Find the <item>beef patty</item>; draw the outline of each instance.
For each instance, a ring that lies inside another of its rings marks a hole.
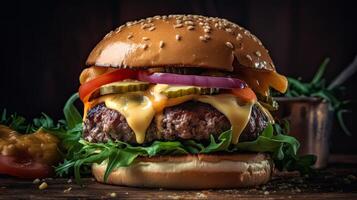
[[[154,118],[147,130],[144,144],[156,140],[182,140],[193,139],[198,141],[209,140],[211,133],[216,139],[223,132],[231,128],[229,120],[221,113],[209,104],[193,101],[189,101],[176,106],[165,108],[158,127],[157,122]],[[136,144],[135,134],[129,126],[124,117],[117,111],[108,108],[103,104],[99,104],[89,110],[86,118],[84,122],[84,130],[83,135],[86,140],[92,142],[105,142],[109,140],[118,140],[134,144]],[[248,123],[241,135],[239,141],[254,141],[268,124],[268,118],[257,106],[253,106],[250,118]]]

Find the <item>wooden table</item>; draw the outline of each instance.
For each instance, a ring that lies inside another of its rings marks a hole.
[[[71,199],[145,199],[242,199],[301,199],[305,200],[316,199],[343,199],[348,200],[353,199],[357,199],[357,164],[345,163],[333,163],[326,169],[317,171],[315,175],[309,176],[284,178],[276,177],[267,185],[254,188],[217,190],[176,190],[154,189],[149,189],[122,187],[101,184],[97,183],[91,178],[84,178],[84,188],[74,183],[68,183],[68,179],[48,179],[44,181],[48,183],[48,188],[41,190],[38,189],[38,184],[33,183],[32,180],[23,180],[7,177],[0,177],[0,199],[52,199],[56,198]]]

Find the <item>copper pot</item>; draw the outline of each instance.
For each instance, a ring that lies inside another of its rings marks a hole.
[[[329,154],[329,143],[333,119],[333,112],[329,108],[329,104],[325,101],[319,98],[307,97],[298,97],[294,98],[280,97],[275,99],[279,102],[279,110],[272,114],[279,119],[287,119],[290,123],[290,134],[298,139],[301,145],[299,151],[299,155],[309,154],[313,154],[317,156],[317,160],[314,166],[316,168],[323,168],[327,166]]]

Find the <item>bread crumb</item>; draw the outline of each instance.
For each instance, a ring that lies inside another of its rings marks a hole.
[[[72,187],[70,187],[66,189],[62,192],[65,193],[69,193],[72,189]]]
[[[38,179],[33,180],[33,183],[36,184],[40,183],[40,179],[36,178]]]
[[[111,194],[110,192],[110,197],[116,197],[118,195],[114,192],[112,192]]]
[[[200,193],[196,193],[196,197],[199,198],[207,198],[207,195],[204,194],[199,192]]]
[[[49,185],[45,182],[44,181],[41,185],[40,184],[38,188],[41,190],[46,189],[48,186]]]

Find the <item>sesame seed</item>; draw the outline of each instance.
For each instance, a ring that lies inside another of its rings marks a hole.
[[[202,26],[204,25],[203,22],[199,22],[199,25]]]
[[[264,67],[263,64],[262,66],[260,62],[256,62],[254,63],[255,67],[256,68],[260,69]]]
[[[217,23],[216,22],[214,26],[217,28],[218,28],[219,24]]]
[[[185,21],[186,26],[187,25],[189,25],[193,26],[195,24],[191,21]]]
[[[181,36],[180,35],[176,35],[175,38],[178,42],[179,41],[181,40]]]
[[[127,39],[131,39],[133,36],[134,35],[130,34],[127,36]]]
[[[113,31],[110,31],[109,33],[104,36],[104,38],[110,37],[113,33]]]
[[[208,35],[206,34],[205,33],[204,37],[207,41],[208,40],[212,38]]]
[[[226,28],[225,31],[231,33],[232,33],[233,30],[229,28]]]
[[[247,58],[251,61],[252,61],[252,57],[250,55],[246,55]]]
[[[67,183],[72,183],[72,179],[68,179]]]
[[[189,30],[193,30],[194,28],[194,26],[188,26],[187,29]]]
[[[156,29],[154,26],[153,26],[151,27],[147,30],[152,31]]]
[[[210,33],[210,29],[204,29],[205,34],[206,33]]]
[[[182,20],[178,20],[180,19],[176,20],[176,22],[177,24],[181,24],[182,22]]]
[[[265,191],[264,194],[265,195],[269,195],[270,194],[269,191]]]
[[[225,45],[230,48],[233,49],[234,47],[232,43],[230,42],[226,42]]]
[[[150,39],[147,37],[142,37],[142,40],[146,41]]]
[[[244,33],[245,35],[249,35],[249,31],[247,30],[245,30]]]
[[[261,52],[260,51],[256,51],[255,54],[259,57],[261,57]]]
[[[147,46],[149,45],[145,44],[141,47],[145,50],[149,47]]]
[[[113,31],[116,33],[118,33],[122,30],[123,26],[120,26]]]
[[[178,24],[174,25],[174,28],[179,28],[183,27],[183,24]]]
[[[145,29],[151,27],[151,25],[149,24],[144,24],[144,25],[140,27],[143,29]]]
[[[46,189],[48,186],[49,185],[45,182],[44,181],[41,185],[40,184],[38,188],[41,190]]]
[[[207,39],[203,36],[199,36],[199,39],[204,42],[207,42]]]
[[[159,46],[161,48],[163,48],[165,45],[166,44],[162,41],[160,41]]]
[[[238,32],[236,39],[237,41],[238,39],[238,41],[242,39],[244,37],[239,33]]]

